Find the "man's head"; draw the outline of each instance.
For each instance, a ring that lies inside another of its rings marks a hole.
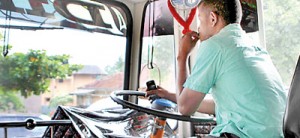
[[[242,10],[241,5],[239,0],[201,0],[201,1],[198,7],[198,17],[200,21],[199,31],[200,35],[200,40],[203,41],[218,33],[219,31],[227,25],[233,23],[239,23],[241,22],[242,14]]]

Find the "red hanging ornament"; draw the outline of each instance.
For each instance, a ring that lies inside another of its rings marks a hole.
[[[186,21],[184,21],[180,15],[179,15],[175,9],[175,7],[171,4],[171,0],[168,0],[168,7],[170,11],[173,16],[177,21],[178,23],[184,27],[184,30],[182,32],[183,34],[187,34],[186,33],[191,31],[190,28],[190,24],[191,24],[196,13],[196,7],[194,8],[192,8]]]

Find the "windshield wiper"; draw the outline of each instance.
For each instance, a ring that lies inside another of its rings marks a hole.
[[[34,30],[32,31],[39,30],[50,30],[61,29],[65,29],[62,27],[42,27],[38,26],[40,27],[32,26],[25,26],[11,25],[0,25],[0,28],[6,28],[13,29],[28,30]]]

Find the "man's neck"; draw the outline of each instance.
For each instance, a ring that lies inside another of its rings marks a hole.
[[[215,35],[219,33],[225,26],[226,26],[228,25],[223,22],[221,22],[217,24],[215,29],[213,33],[213,35]]]

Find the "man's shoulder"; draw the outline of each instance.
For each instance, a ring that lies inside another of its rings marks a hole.
[[[213,36],[208,39],[202,42],[201,44],[205,46],[217,46],[221,45],[219,38],[217,36]]]
[[[238,41],[243,40],[249,38],[245,35],[245,31],[237,24],[230,24],[225,27],[218,33],[214,35],[209,39],[208,40],[215,43],[219,45],[231,45],[237,42]]]
[[[224,43],[222,43],[222,42],[218,37],[214,37],[214,36],[202,42],[201,43],[201,47],[205,49],[210,49],[215,51],[218,50],[222,50],[224,47]]]

